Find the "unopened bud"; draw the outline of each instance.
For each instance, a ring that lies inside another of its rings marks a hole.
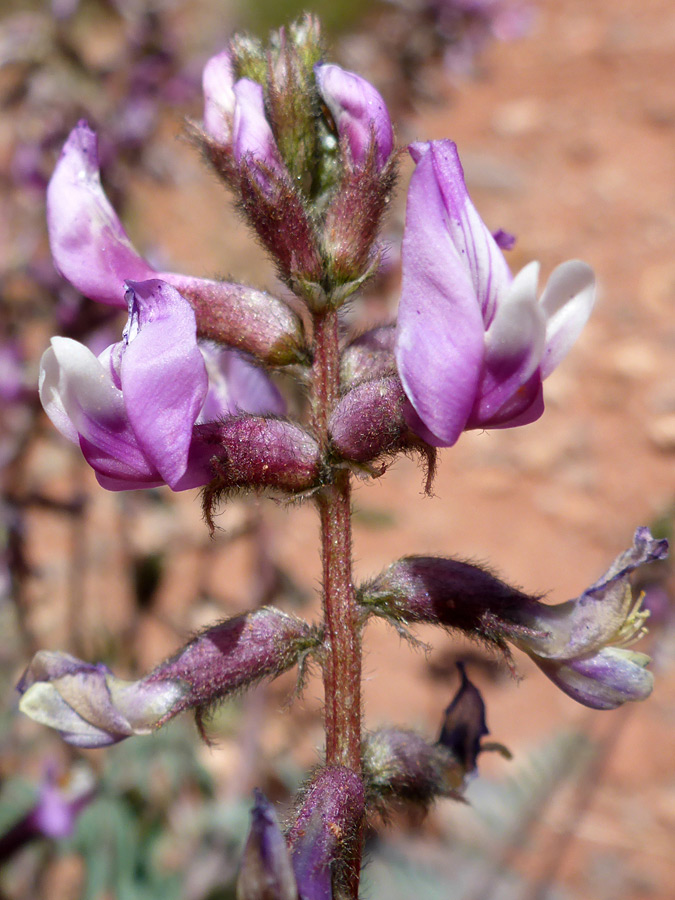
[[[150,733],[184,710],[195,707],[199,710],[265,677],[273,677],[293,666],[306,651],[321,641],[318,632],[302,621],[273,608],[263,608],[254,612],[230,619],[203,632],[178,653],[143,679],[128,681],[117,678],[103,664],[91,665],[66,654],[41,651],[36,655],[17,686],[21,694],[20,709],[36,721],[57,729],[68,743],[89,748],[107,746],[130,736]]]
[[[346,346],[341,356],[341,384],[344,389],[350,389],[362,382],[376,379],[395,374],[396,370],[396,364],[393,352],[396,334],[395,325],[388,325],[375,328],[364,333],[353,340]]]
[[[242,350],[273,366],[281,366],[305,361],[307,356],[302,322],[298,315],[282,300],[267,293],[241,284],[194,279],[176,275],[171,282],[190,303],[195,311],[198,336]]]
[[[235,101],[234,86],[235,80],[231,50],[226,49],[208,60],[203,70],[202,83],[204,98],[204,109],[203,116],[204,130],[209,137],[218,144],[225,147],[231,144],[232,138]]]
[[[394,375],[359,384],[345,395],[337,406],[329,422],[329,431],[333,448],[342,458],[359,463],[369,462],[384,454],[390,454],[413,446],[417,447],[422,443],[408,427],[403,415],[406,398],[398,376]]]
[[[318,444],[310,434],[294,423],[277,418],[262,416],[242,415],[225,418],[221,422],[203,426],[205,438],[213,447],[211,466],[217,477],[204,489],[204,511],[208,522],[213,528],[212,517],[214,504],[222,497],[240,488],[259,489],[268,488],[291,494],[300,494],[319,485],[322,466],[322,455]]]
[[[320,770],[309,787],[287,837],[301,900],[329,900],[333,895],[332,882],[342,883],[346,863],[360,852],[365,805],[365,791],[361,777],[346,767],[332,766]]]
[[[255,802],[251,815],[252,823],[243,853],[237,885],[236,900],[298,900],[298,892],[288,848],[272,806],[260,791],[255,791]]]

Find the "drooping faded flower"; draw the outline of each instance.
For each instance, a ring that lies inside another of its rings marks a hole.
[[[469,197],[455,143],[445,140],[411,145],[410,152],[417,164],[410,183],[402,252],[403,278],[396,342],[396,364],[410,404],[409,425],[433,446],[453,446],[464,429],[509,427],[533,422],[544,412],[542,381],[557,367],[580,334],[594,303],[594,274],[587,264],[573,259],[555,268],[541,297],[537,299],[538,263],[530,263],[513,278],[497,242],[480,218]]]
[[[628,648],[643,635],[647,613],[641,610],[642,594],[634,598],[629,577],[638,567],[667,557],[668,541],[655,539],[645,527],[636,530],[633,547],[618,556],[605,575],[578,597],[561,604],[549,605],[510,586],[479,567],[462,561],[433,557],[406,557],[394,563],[378,577],[361,588],[360,600],[375,613],[402,623],[431,623],[461,630],[469,635],[503,647],[509,642],[529,655],[544,673],[563,691],[582,704],[597,709],[612,709],[628,701],[644,700],[651,693],[654,677],[646,668],[650,657]]]
[[[197,341],[195,315],[189,303],[169,285],[156,279],[128,284],[129,319],[122,340],[95,356],[87,347],[69,338],[55,337],[41,360],[40,397],[48,416],[63,435],[79,445],[102,486],[114,491],[168,485],[176,491],[203,485],[213,478],[209,462],[214,449],[201,440],[197,426],[204,411],[210,420],[242,410],[258,412],[282,412],[281,399],[264,375],[242,359],[230,360],[230,379],[221,359],[232,351],[206,349],[212,379],[208,377],[207,363]]]

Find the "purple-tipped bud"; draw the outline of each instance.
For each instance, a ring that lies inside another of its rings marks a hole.
[[[243,853],[237,885],[237,900],[298,900],[298,892],[288,848],[272,806],[260,791],[255,790],[255,803],[251,813],[252,823]]]
[[[306,361],[307,354],[302,321],[286,302],[266,292],[260,291],[246,285],[192,278],[188,276],[172,275],[169,280],[190,303],[195,312],[198,337],[207,339],[244,351],[273,366],[283,366]]]
[[[363,168],[374,154],[377,169],[382,171],[393,151],[394,139],[391,121],[385,102],[377,90],[365,79],[334,64],[320,64],[315,67],[316,82],[320,94],[332,116],[341,139],[348,149],[350,163],[356,168]]]
[[[148,734],[187,708],[201,709],[266,677],[275,676],[293,666],[302,654],[320,641],[317,631],[303,622],[276,609],[265,608],[233,618],[206,630],[170,659],[140,681],[127,681],[117,678],[103,664],[91,665],[66,654],[39,651],[16,687],[21,694],[20,709],[36,721],[59,730],[66,741],[77,746],[91,748],[112,744],[132,735]]]
[[[203,70],[202,83],[204,98],[204,109],[203,116],[204,130],[209,137],[219,144],[225,146],[230,145],[232,138],[235,103],[233,62],[231,50],[226,49],[208,60]]]
[[[364,776],[368,790],[376,800],[387,801],[394,799],[428,806],[437,796],[452,796],[461,786],[464,774],[460,765],[442,745],[429,743],[420,735],[412,731],[396,729],[383,729],[368,736],[364,743],[363,754]]]
[[[364,381],[368,381],[394,374],[396,370],[396,365],[393,353],[395,338],[395,325],[377,327],[357,337],[347,345],[341,356],[341,382],[343,389],[352,388]]]
[[[336,408],[329,422],[329,431],[333,449],[342,458],[359,463],[369,462],[384,454],[390,454],[422,443],[407,426],[404,416],[406,398],[398,376],[393,375],[360,384],[345,395]]]
[[[236,162],[240,164],[246,160],[250,166],[250,171],[254,173],[259,185],[264,192],[270,190],[270,181],[268,176],[272,174],[282,180],[287,174],[286,169],[280,157],[275,138],[265,114],[263,87],[250,79],[242,78],[234,86],[234,95],[236,99],[233,126],[233,149]]]
[[[641,610],[641,596],[634,601],[628,577],[638,566],[666,557],[668,548],[667,540],[654,540],[646,527],[636,530],[633,547],[618,557],[605,575],[578,598],[552,607],[513,588],[476,566],[455,560],[430,557],[409,557],[400,560],[360,591],[361,602],[378,614],[408,623],[427,622],[460,629],[470,635],[503,646],[506,640],[527,653],[558,686],[575,699],[592,708],[611,709],[629,700],[644,700],[652,690],[652,676],[645,668],[649,657],[625,649],[644,633],[645,612]]]
[[[373,256],[372,249],[395,178],[395,165],[393,133],[390,118],[382,97],[366,80],[333,64],[315,66],[317,87],[335,122],[342,144],[344,165],[342,178],[325,216],[322,239],[331,277],[339,283],[358,285],[359,281],[370,274],[378,262]]]
[[[345,869],[350,861],[360,856],[362,827],[365,810],[365,792],[362,780],[356,773],[344,767],[334,766],[321,769],[312,781],[287,837],[297,882],[300,900],[331,900],[333,879],[338,883],[343,882]]]

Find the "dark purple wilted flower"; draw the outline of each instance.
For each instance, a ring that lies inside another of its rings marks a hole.
[[[529,263],[514,279],[497,242],[481,220],[468,195],[455,144],[446,140],[411,145],[410,151],[417,164],[410,183],[402,256],[403,278],[396,344],[397,367],[409,401],[409,425],[433,446],[452,446],[464,429],[509,427],[534,422],[544,410],[542,382],[565,357],[587,320],[594,302],[594,275],[585,263],[571,260],[555,268],[541,298],[537,300],[538,263]]]
[[[204,413],[209,420],[241,410],[281,412],[280,397],[266,381],[266,377],[242,359],[232,360],[227,351],[206,350],[208,363],[214,377],[209,380],[205,358],[197,342],[195,315],[189,303],[171,286],[156,279],[128,284],[129,319],[122,339],[96,357],[87,347],[71,339],[56,337],[41,359],[40,397],[47,414],[64,436],[78,443],[101,484],[112,491],[156,486],[166,483],[176,491],[206,484],[213,476],[208,462],[213,450],[199,439],[198,426]],[[222,366],[223,357],[228,364],[232,378]]]
[[[334,64],[317,64],[314,69],[318,89],[335,122],[340,138],[346,142],[353,165],[357,168],[363,167],[367,161],[374,143],[376,167],[379,171],[386,165],[393,151],[394,139],[391,121],[387,107],[379,92],[365,79]]]

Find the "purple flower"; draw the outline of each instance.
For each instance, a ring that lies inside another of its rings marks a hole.
[[[247,381],[242,368],[250,365],[239,359],[234,365],[226,350],[215,354],[208,349],[208,367],[215,373],[209,383],[206,360],[197,342],[195,315],[189,303],[172,286],[155,279],[128,285],[129,317],[122,341],[108,347],[97,357],[85,346],[69,338],[55,337],[41,360],[40,397],[47,414],[63,435],[80,445],[87,461],[95,470],[100,484],[113,491],[167,485],[178,491],[206,484],[212,477],[209,461],[214,448],[201,438],[198,427],[203,408],[209,420],[250,408],[279,412],[281,400],[271,385],[262,385],[263,374],[255,370]],[[223,362],[236,372],[229,383]]]
[[[0,836],[0,864],[27,844],[41,838],[60,840],[71,836],[79,816],[92,800],[95,793],[93,778],[89,770],[81,769],[74,769],[67,779],[57,778],[55,767],[50,764],[40,785],[36,801],[32,808],[7,831]]]
[[[594,275],[583,261],[569,261],[555,268],[541,297],[537,300],[538,263],[529,263],[514,279],[494,238],[480,218],[469,198],[455,144],[448,140],[411,145],[410,152],[418,165],[410,182],[402,256],[403,278],[396,342],[397,367],[411,406],[408,411],[409,425],[433,446],[453,446],[464,429],[509,427],[533,422],[544,412],[542,382],[564,358],[586,323],[594,302]]]
[[[390,158],[394,147],[394,139],[391,121],[385,102],[377,90],[365,79],[334,64],[317,64],[314,69],[319,92],[334,119],[340,138],[346,142],[355,168],[361,168],[366,164],[374,142],[377,169],[381,170]]]

